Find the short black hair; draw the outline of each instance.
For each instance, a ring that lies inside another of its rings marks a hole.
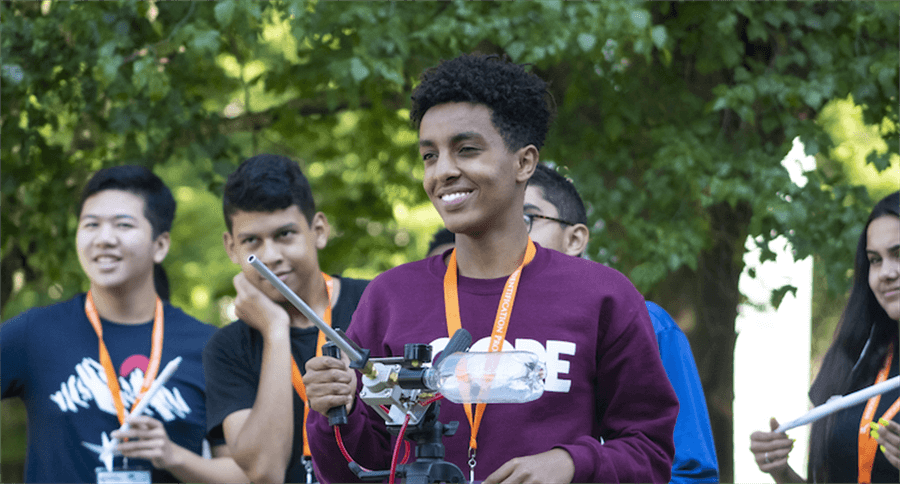
[[[429,245],[427,253],[431,253],[436,247],[446,244],[455,244],[455,234],[447,229],[446,228],[442,228],[435,233]]]
[[[241,163],[236,170],[229,175],[224,186],[223,201],[223,212],[228,232],[232,231],[232,217],[236,211],[257,212],[272,212],[296,205],[305,217],[308,224],[311,224],[316,212],[315,204],[309,183],[298,163],[284,156],[269,154],[261,154],[252,157]]]
[[[525,70],[524,66],[495,55],[465,54],[451,60],[445,60],[438,65],[423,72],[420,78],[421,82],[412,93],[412,108],[409,115],[414,127],[418,131],[423,116],[431,108],[437,105],[455,102],[465,102],[485,105],[492,110],[491,121],[502,137],[508,150],[514,151],[531,144],[540,150],[544,143],[554,112],[552,97],[547,89],[547,83],[536,75]]]
[[[122,190],[141,197],[144,201],[144,215],[152,226],[152,237],[154,241],[159,235],[170,231],[172,226],[177,206],[176,202],[168,186],[147,167],[136,165],[122,165],[105,168],[98,171],[93,175],[83,188],[77,214],[80,218],[86,200],[97,193],[108,190]],[[159,297],[164,300],[168,300],[170,295],[169,283],[168,278],[161,264],[154,264],[154,286]]]
[[[120,190],[132,193],[142,198],[145,202],[144,215],[150,223],[152,228],[152,235],[154,239],[160,234],[170,231],[176,210],[176,203],[170,190],[161,179],[146,167],[137,165],[122,165],[101,169],[94,174],[83,188],[78,211],[79,217],[87,199],[97,193],[106,190]]]
[[[587,225],[587,215],[583,201],[573,183],[555,170],[543,163],[538,163],[534,172],[528,182],[528,186],[542,189],[544,199],[556,207],[558,214],[558,218],[577,224],[578,223]]]

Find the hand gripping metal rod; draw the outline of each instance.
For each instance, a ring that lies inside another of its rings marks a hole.
[[[250,255],[247,262],[251,265],[262,275],[294,306],[314,324],[321,331],[344,352],[352,362],[363,360],[363,356],[351,345],[333,329],[327,325],[322,320],[309,306],[254,255]]]

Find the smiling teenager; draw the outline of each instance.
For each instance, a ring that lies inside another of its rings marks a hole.
[[[473,337],[472,351],[489,351],[492,339],[500,350],[532,350],[548,365],[545,393],[530,403],[468,406],[444,403],[439,420],[462,422],[455,435],[443,438],[447,460],[483,482],[668,482],[673,454],[672,434],[679,406],[661,363],[643,298],[622,274],[590,261],[568,257],[530,242],[522,212],[526,184],[535,169],[553,111],[545,82],[518,65],[493,56],[464,55],[426,71],[412,96],[411,118],[419,133],[419,150],[425,170],[423,187],[448,229],[456,234],[455,251],[397,267],[375,278],[364,293],[348,335],[374,356],[402,356],[404,343],[429,343],[437,354],[458,326],[467,329]],[[342,361],[322,356],[308,361],[305,379],[312,409],[308,427],[313,455],[320,477],[327,482],[358,482],[343,461],[324,413],[335,405],[348,405],[348,423],[340,429],[348,451],[363,467],[387,470],[391,461],[390,438],[380,417],[356,398],[356,376]]]
[[[854,265],[854,279],[849,298],[829,348],[809,391],[809,396],[813,405],[821,405],[834,395],[843,395],[897,376],[900,357],[897,322],[900,317],[900,192],[893,192],[875,205],[859,238]],[[810,449],[806,482],[899,482],[900,471],[900,387],[814,422],[810,434]],[[775,433],[779,423],[772,417],[769,432],[757,431],[750,435],[751,451],[761,471],[771,474],[776,483],[805,481],[787,462],[794,443],[785,433]]]
[[[98,171],[85,186],[80,203],[76,245],[79,262],[90,282],[90,290],[60,304],[28,310],[0,326],[0,377],[3,398],[16,396],[23,400],[29,417],[25,479],[29,482],[97,482],[100,447],[110,437],[129,440],[118,445],[130,468],[150,471],[153,482],[195,481],[210,482],[235,482],[247,480],[219,442],[213,442],[213,460],[201,457],[206,422],[205,389],[200,352],[216,328],[199,322],[168,303],[168,286],[161,263],[167,255],[176,205],[169,189],[149,169],[138,166],[117,166]],[[155,377],[158,370],[178,356],[183,362],[151,402],[145,415],[130,419],[131,431],[116,431]],[[116,466],[125,465],[117,457]]]
[[[248,262],[248,257],[253,254],[298,295],[329,325],[346,330],[367,281],[331,276],[320,271],[317,252],[326,247],[331,228],[324,213],[317,212],[309,184],[297,163],[283,156],[263,154],[245,160],[227,179],[224,190],[223,209],[227,230],[223,235],[225,249],[231,260],[242,269],[232,280],[236,289],[235,310],[240,319],[219,330],[204,351],[204,364],[209,390],[208,406],[210,435],[224,438],[235,459],[253,482],[311,482],[314,478],[305,432],[306,396],[301,374],[308,359],[321,354],[324,335]]]

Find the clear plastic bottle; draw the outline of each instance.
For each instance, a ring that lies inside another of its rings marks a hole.
[[[426,370],[424,378],[427,387],[444,395],[444,397],[455,403],[523,403],[535,400],[543,394],[546,371],[544,363],[539,360],[536,354],[526,351],[505,351],[501,352],[459,352],[446,356],[437,366]]]

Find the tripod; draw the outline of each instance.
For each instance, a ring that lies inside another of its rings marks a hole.
[[[407,484],[426,484],[443,482],[465,484],[466,480],[462,472],[455,464],[442,460],[446,452],[441,437],[454,435],[458,428],[459,422],[454,421],[444,425],[437,419],[440,409],[440,400],[431,404],[418,424],[407,429],[406,438],[416,443],[415,462],[397,466],[396,473],[401,478],[405,477]],[[353,462],[349,464],[351,469],[360,479],[368,481],[382,481],[389,477],[390,470],[376,471],[363,471],[357,463]],[[394,425],[388,425],[388,431],[395,435],[399,434],[400,426]]]

